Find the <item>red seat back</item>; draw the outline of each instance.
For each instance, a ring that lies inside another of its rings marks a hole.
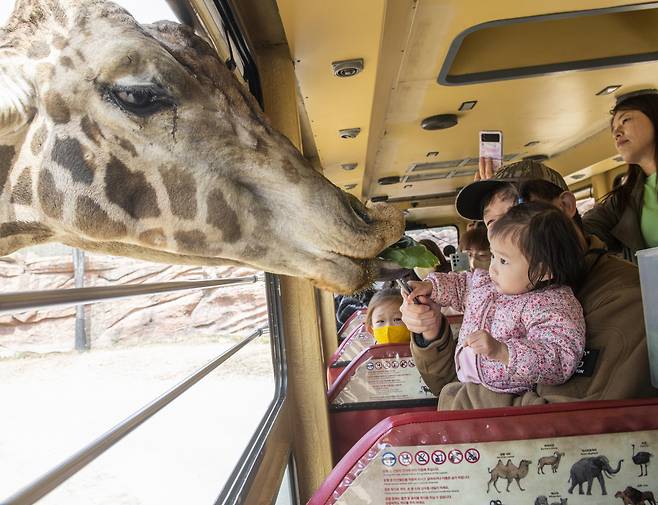
[[[330,387],[328,393],[334,460],[338,460],[358,441],[360,437],[381,420],[391,415],[413,411],[435,410],[437,399],[429,390],[422,380],[415,366],[408,344],[385,344],[372,346],[363,351],[343,369],[336,381]]]
[[[658,458],[658,398],[626,401],[606,401],[447,412],[425,412],[399,415],[384,420],[372,429],[347,453],[308,503],[312,505],[363,503],[411,503],[420,505],[450,503],[503,504],[559,503],[566,498],[569,504],[592,503],[622,503],[613,496],[630,486],[645,492],[658,493],[656,470],[649,465],[648,476],[641,477],[636,454],[649,452]],[[586,468],[607,468],[603,475],[607,495],[600,487],[597,475],[589,479]],[[586,493],[592,479],[591,496],[580,495],[579,491]]]

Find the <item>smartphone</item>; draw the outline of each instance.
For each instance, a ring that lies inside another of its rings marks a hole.
[[[492,159],[494,172],[498,171],[502,166],[503,158],[503,152],[502,131],[479,131],[479,156]]]
[[[462,271],[466,271],[470,269],[468,254],[465,252],[456,252],[451,255],[450,258],[451,267],[452,271],[457,272]]]
[[[409,295],[413,290],[412,289],[408,284],[406,280],[398,279],[396,281],[401,290],[402,291],[403,291],[405,295]],[[414,305],[415,304],[419,304],[419,302],[415,297],[413,300]]]

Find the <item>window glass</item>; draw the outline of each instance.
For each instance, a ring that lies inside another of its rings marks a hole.
[[[276,500],[274,505],[295,505],[299,502],[296,498],[296,488],[293,476],[294,475],[292,461],[286,468]]]
[[[595,198],[590,197],[582,199],[576,201],[577,209],[581,216],[595,206],[596,202]]]
[[[75,352],[76,320],[75,306],[52,310],[34,310],[0,317],[0,384],[4,413],[0,418],[0,498],[9,496],[153,400],[268,321],[264,281],[250,284],[124,299],[84,306],[83,316],[89,351]],[[213,503],[274,396],[275,381],[268,335],[254,341],[91,464],[41,501],[51,504],[128,503]],[[246,268],[167,265],[116,257],[84,253],[84,286],[104,286],[248,276],[260,273]],[[64,289],[75,287],[71,248],[55,244],[23,249],[0,261],[1,294],[13,291]]]
[[[452,245],[456,248],[458,248],[459,238],[457,226],[452,225],[444,226],[414,230],[408,230],[404,233],[418,241],[424,239],[429,239],[436,242],[441,250],[448,245]]]

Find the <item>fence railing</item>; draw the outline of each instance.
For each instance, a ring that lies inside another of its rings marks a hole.
[[[85,447],[28,485],[0,503],[0,505],[28,505],[33,504],[83,468],[190,388],[213,371],[250,342],[269,331],[264,327],[257,330],[215,358],[165,393],[112,428]],[[263,276],[249,276],[245,277],[202,281],[192,281],[170,282],[110,287],[95,287],[71,289],[11,293],[0,295],[0,314],[14,313],[27,310],[69,305],[81,305],[135,296],[157,294],[194,289],[205,289],[253,283],[263,280]],[[281,394],[275,404],[280,408]]]

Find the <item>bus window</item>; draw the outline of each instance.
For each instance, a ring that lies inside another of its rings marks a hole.
[[[441,251],[446,245],[451,245],[458,249],[459,241],[459,235],[457,227],[453,225],[448,226],[443,226],[428,228],[413,230],[408,230],[404,233],[417,241],[425,239],[430,239],[437,243]]]
[[[259,273],[245,268],[176,266],[88,253],[83,254],[82,265],[74,265],[72,248],[54,244],[23,249],[0,262],[0,275],[4,280],[1,293],[34,290],[58,290],[75,288],[76,271],[81,267],[85,287],[115,287],[185,281],[190,282],[220,278],[250,277],[258,282],[203,291],[185,291],[116,300],[84,306],[33,310],[0,316],[2,360],[0,370],[5,414],[0,421],[0,443],[6,456],[0,459],[0,496],[8,496],[150,402],[250,334],[268,325],[265,283]],[[88,503],[99,496],[119,504],[128,495],[132,503],[211,502],[217,497],[275,396],[276,380],[270,337],[266,335],[256,339],[155,416],[43,499],[43,503]]]

